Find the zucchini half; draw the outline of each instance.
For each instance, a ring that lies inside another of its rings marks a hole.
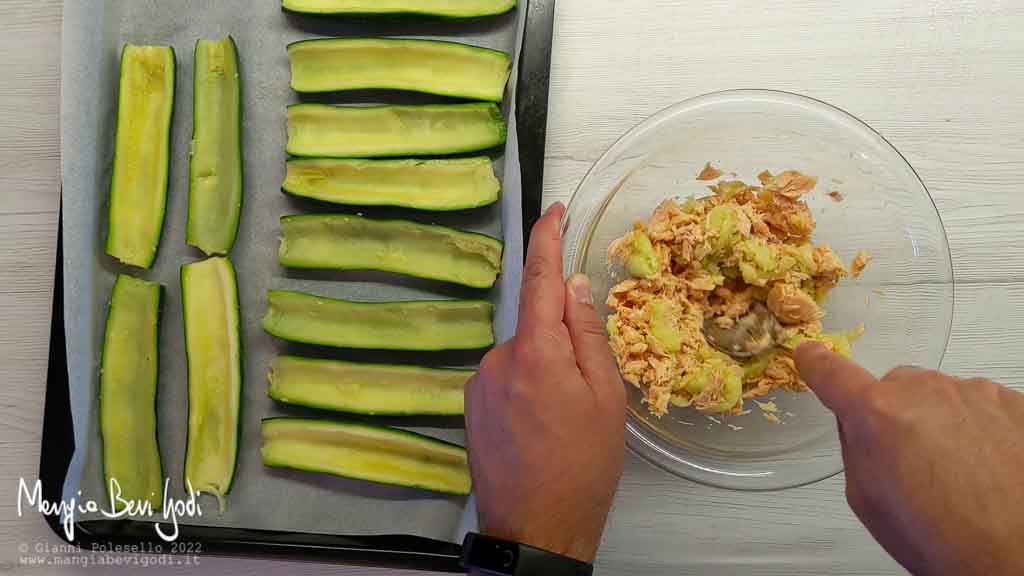
[[[120,498],[130,501],[145,501],[156,511],[163,507],[164,482],[157,436],[156,400],[157,396],[159,348],[159,325],[163,286],[122,274],[117,277],[112,291],[106,324],[100,374],[99,411],[100,429],[103,445],[103,468],[106,493],[110,495],[112,479],[120,486]],[[118,510],[125,508],[114,500],[110,505]]]
[[[242,380],[238,293],[234,268],[230,260],[224,257],[215,257],[181,267],[181,281],[188,373],[188,434],[184,471],[186,488],[190,482],[192,490],[215,496],[222,512],[234,477],[238,453]]]
[[[501,186],[494,173],[491,160],[486,157],[423,160],[377,160],[310,158],[289,159],[282,189],[287,194],[343,205],[376,206],[392,206],[435,211],[446,211],[468,209],[493,204],[499,197]]]
[[[343,412],[373,415],[462,415],[464,411],[464,386],[475,372],[471,370],[430,368],[411,366],[372,364],[305,358],[294,356],[278,356],[272,362],[268,378],[270,384],[268,393],[271,398],[284,403]]]
[[[282,0],[283,10],[292,12],[319,15],[346,16],[429,16],[455,19],[485,17],[505,13],[515,8],[517,0]]]
[[[234,243],[238,231],[243,189],[243,177],[241,135],[241,94],[238,52],[233,38],[229,36],[220,40],[198,40],[195,47],[194,102],[188,217],[186,229],[186,242],[209,255],[229,253]]]
[[[125,264],[145,268],[150,268],[155,259],[163,228],[169,178],[171,125],[174,107],[176,64],[173,48],[160,46],[137,46],[126,43],[121,55],[116,138],[109,199],[109,223],[106,242],[106,252]]]
[[[466,450],[462,447],[428,436],[400,429],[326,420],[291,418],[268,418],[261,422],[262,441],[261,458],[265,466],[317,472],[374,482],[466,496],[472,486]]]
[[[341,106],[307,103],[290,105],[287,110],[287,152],[294,156],[350,158],[426,155],[443,155],[474,152],[495,147],[506,142],[507,127],[500,111],[493,103],[363,106]]]
[[[268,309],[261,323],[265,331],[277,337],[295,342],[344,348],[427,351],[480,349],[493,345],[494,337],[492,322],[493,306],[490,302],[481,300],[410,301],[402,302],[358,302],[327,298],[299,292],[271,290],[268,294]]]
[[[454,283],[476,288],[488,288],[493,286],[501,267],[503,245],[501,241],[482,234],[461,231],[443,226],[422,224],[403,220],[376,220],[353,215],[331,214],[309,214],[281,217],[280,262],[284,267],[349,270],[377,270]]]
[[[448,41],[382,38],[322,38],[294,42],[287,47],[291,68],[291,87],[299,93],[311,93],[371,89],[389,89],[411,91],[477,100],[501,102],[511,68],[511,58],[505,52]]]

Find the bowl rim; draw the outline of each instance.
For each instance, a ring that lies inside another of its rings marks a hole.
[[[945,224],[933,196],[918,172],[904,155],[883,135],[867,123],[846,110],[818,98],[783,90],[754,88],[737,88],[705,93],[682,100],[661,109],[635,125],[621,135],[598,157],[580,180],[569,200],[559,233],[564,238],[572,221],[568,216],[574,203],[578,201],[583,187],[598,168],[629,139],[660,121],[689,109],[718,104],[730,99],[761,97],[770,97],[778,104],[798,105],[803,104],[843,117],[873,135],[900,158],[923,190],[937,219],[949,272],[950,296],[950,318],[943,337],[938,366],[940,371],[949,345],[956,308],[956,274]],[[738,474],[707,468],[690,461],[682,461],[665,451],[639,431],[644,424],[627,407],[626,434],[626,447],[640,458],[676,476],[707,486],[745,492],[770,492],[810,485],[838,475],[845,470],[840,453],[836,470],[813,475],[795,482],[781,482],[767,483],[763,486],[753,486],[730,482],[726,478],[764,476],[764,474]],[[686,466],[687,474],[669,464],[668,460]],[[567,261],[562,265],[568,268],[572,264]]]

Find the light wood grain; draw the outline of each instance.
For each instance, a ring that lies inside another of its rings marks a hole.
[[[3,2],[2,34],[0,38],[0,72],[2,80],[0,91],[0,161],[0,214],[51,213],[56,210],[59,198],[59,118],[60,76],[59,71],[61,2],[51,0],[40,2]],[[3,221],[0,230],[7,232],[14,221]],[[6,269],[0,269],[6,280],[10,272]],[[54,231],[52,218],[48,229]]]
[[[1024,322],[1024,143],[1024,41],[1024,4],[994,0],[865,0],[860,2],[720,0],[701,2],[662,0],[628,3],[611,0],[559,0],[552,76],[545,200],[567,200],[589,167],[618,136],[657,110],[693,95],[727,88],[752,87],[784,89],[821,98],[842,107],[876,128],[909,159],[933,194],[947,229],[958,283],[954,327],[942,368],[959,375],[986,375],[1024,390],[1024,369],[1019,362]],[[0,312],[0,564],[0,568],[15,574],[108,573],[104,567],[31,569],[18,563],[19,545],[58,541],[34,513],[18,519],[14,505],[18,477],[34,478],[38,462],[59,187],[59,103],[60,2],[56,0],[4,0],[0,32]],[[598,562],[600,574],[887,574],[901,572],[856,521],[844,503],[841,476],[803,488],[768,494],[747,494],[713,489],[681,481],[631,455]],[[295,562],[202,558],[199,566],[150,568],[155,574],[304,574],[379,575],[390,571]]]
[[[1022,4],[991,1],[768,2],[719,0],[696,2],[665,0],[624,7],[610,2],[559,1],[557,32],[553,54],[546,190],[549,199],[566,199],[592,163],[626,130],[661,109],[686,98],[723,89],[756,87],[791,91],[819,98],[846,110],[874,127],[908,158],[932,193],[946,226],[959,282],[1024,279],[1024,205],[1021,201],[1020,177],[1024,170],[1024,140],[1018,135],[1024,114],[1024,37],[1017,32],[1024,24]]]

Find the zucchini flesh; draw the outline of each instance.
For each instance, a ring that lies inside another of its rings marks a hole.
[[[399,429],[326,420],[291,418],[272,418],[261,421],[262,440],[261,455],[263,465],[308,471],[451,494],[466,495],[471,489],[471,480],[466,451],[463,447],[423,435]]]
[[[287,152],[294,156],[349,158],[453,154],[479,151],[500,145],[505,142],[507,128],[499,109],[492,103],[446,104],[399,106],[337,106],[311,103],[290,105],[287,114]]]
[[[511,58],[504,52],[454,42],[426,40],[378,38],[323,38],[296,42],[287,46],[291,68],[291,86],[296,92],[309,93],[369,89],[390,89],[411,91],[477,100],[501,102],[511,67]]]
[[[123,263],[149,269],[155,258],[163,227],[169,178],[170,142],[175,90],[175,56],[172,48],[159,46],[138,46],[125,44],[121,57],[115,151],[110,188],[109,211],[109,224],[106,242],[106,252]]]
[[[224,510],[224,497],[229,492],[234,476],[237,458],[240,420],[240,404],[242,383],[238,297],[235,273],[232,263],[226,257],[214,257],[203,261],[182,266],[181,280],[188,372],[188,436],[185,460],[185,481],[196,491],[216,496],[220,509]]]
[[[284,403],[344,412],[374,415],[462,415],[464,411],[464,386],[475,371],[469,370],[427,368],[423,367],[358,363],[287,356],[278,356],[273,360],[268,378],[270,383],[269,397]]]
[[[351,215],[311,214],[282,217],[281,222],[282,233],[279,251],[279,261],[285,267],[351,270],[378,270],[455,283],[477,288],[488,288],[493,285],[500,270],[503,245],[500,241],[485,235],[461,231],[446,227],[399,220],[377,220]]]
[[[122,274],[118,276],[113,287],[107,319],[101,363],[99,408],[100,412],[100,427],[103,445],[103,467],[106,493],[111,494],[111,481],[115,479],[120,488],[120,496],[123,500],[148,502],[155,511],[162,508],[164,483],[157,437],[157,419],[155,406],[157,394],[159,346],[159,318],[163,289],[161,285]],[[119,510],[125,507],[115,501],[110,504]]]
[[[424,160],[378,160],[307,158],[292,159],[287,162],[286,176],[282,188],[288,194],[337,204],[368,206],[394,206],[425,210],[444,211],[468,209],[493,204],[499,198],[500,184],[494,173],[490,159],[486,157]]]
[[[396,15],[409,15],[430,16],[446,18],[474,18],[502,14],[515,8],[517,0],[282,0],[282,8],[287,11],[320,15],[353,16]]]
[[[233,246],[237,233],[242,199],[243,177],[241,142],[241,99],[238,54],[234,40],[230,36],[220,40],[198,40],[195,49],[193,134],[190,167],[189,207],[185,242],[198,248],[208,255],[227,254]]]
[[[289,341],[343,348],[428,351],[481,349],[494,344],[492,321],[493,306],[489,301],[477,300],[411,301],[405,302],[358,302],[327,298],[293,291],[269,291],[267,311],[262,321],[263,328],[270,334]]]

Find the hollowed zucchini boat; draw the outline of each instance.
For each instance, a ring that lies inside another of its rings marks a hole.
[[[362,106],[340,106],[312,103],[290,105],[287,110],[287,152],[292,156],[354,158],[460,154],[493,148],[505,142],[507,130],[504,119],[494,103]]]
[[[429,351],[482,349],[495,342],[492,321],[493,304],[482,300],[440,300],[393,302],[359,302],[321,297],[300,292],[273,290],[268,293],[268,308],[262,321],[263,329],[272,335],[289,341],[342,348]]]
[[[169,175],[171,124],[174,109],[176,61],[173,48],[160,46],[139,46],[125,44],[121,57],[116,134],[109,203],[109,220],[105,251],[125,264],[145,268],[151,267],[155,259],[164,223]]]
[[[353,215],[335,214],[308,214],[281,217],[280,264],[294,268],[354,270],[378,270],[455,283],[477,288],[488,288],[493,285],[501,267],[503,245],[501,241],[481,234],[402,220],[376,220]]]
[[[243,187],[241,137],[241,95],[238,50],[231,36],[219,40],[199,40],[195,46],[193,129],[190,165],[189,207],[186,231],[186,243],[198,248],[208,255],[227,254],[234,244],[239,224]]]
[[[463,447],[409,431],[363,424],[299,418],[270,418],[262,421],[261,428],[263,443],[261,450],[262,463],[267,466],[317,472],[387,484],[417,488],[465,496],[471,489],[471,480],[466,451]]]
[[[181,267],[181,281],[188,374],[188,432],[184,471],[186,483],[194,490],[215,496],[222,511],[234,478],[238,453],[242,380],[238,293],[234,267],[226,257],[215,257]]]
[[[282,7],[285,11],[317,15],[344,16],[428,16],[454,19],[475,18],[503,14],[515,8],[517,0],[282,0]]]
[[[464,210],[492,204],[498,200],[501,186],[494,173],[491,160],[485,156],[471,158],[374,160],[318,158],[292,158],[287,163],[286,175],[282,188],[285,193],[335,204],[365,206],[392,206],[434,211]]]
[[[430,368],[415,366],[372,364],[278,355],[272,362],[268,378],[270,385],[268,393],[271,398],[284,403],[343,412],[374,415],[461,415],[464,411],[464,387],[468,379],[474,374],[474,370]]]
[[[110,505],[118,511],[125,507],[118,499],[132,502],[145,501],[155,510],[162,509],[164,481],[158,444],[156,405],[159,365],[159,341],[160,315],[163,287],[159,284],[122,274],[117,277],[112,291],[106,324],[100,373],[99,416],[103,453],[104,493],[118,495]]]
[[[319,38],[294,42],[287,47],[291,69],[291,87],[299,93],[311,93],[371,89],[387,89],[411,91],[477,100],[501,102],[511,68],[511,58],[504,52],[455,42],[431,40],[384,38]]]

